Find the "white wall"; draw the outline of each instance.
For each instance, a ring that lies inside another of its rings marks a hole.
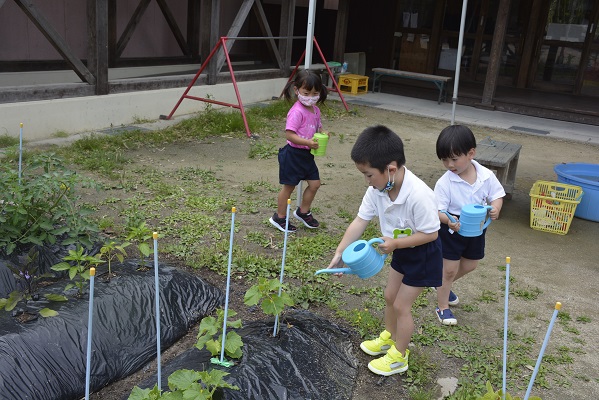
[[[19,138],[19,124],[23,123],[23,140],[33,141],[51,138],[58,132],[64,132],[70,134],[100,130],[106,128],[132,124],[137,120],[157,120],[161,114],[168,116],[186,88],[171,89],[125,93],[102,96],[94,96],[15,103],[0,104],[0,134]],[[287,82],[286,78],[241,82],[237,82],[243,106],[253,103],[268,100],[274,96],[278,97]],[[194,86],[188,95],[205,98],[209,96],[215,100],[228,103],[238,104],[233,85],[227,84]],[[176,121],[177,116],[203,111],[208,103],[184,98],[173,117]]]

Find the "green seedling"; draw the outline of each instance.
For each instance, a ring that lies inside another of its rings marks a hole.
[[[218,388],[225,388],[235,390],[240,390],[237,386],[228,384],[223,378],[229,374],[223,371],[215,369],[208,371],[199,371],[182,369],[174,372],[168,377],[168,386],[171,391],[161,393],[157,384],[151,389],[142,389],[136,386],[131,393],[128,400],[152,400],[156,399],[171,400],[191,399],[198,400],[212,400],[215,392]]]
[[[100,254],[102,259],[106,261],[108,265],[108,280],[112,276],[112,272],[111,265],[112,261],[116,258],[122,263],[124,260],[124,258],[127,254],[125,248],[131,244],[126,242],[119,245],[114,241],[109,241],[102,246],[100,250]]]
[[[199,350],[205,348],[210,352],[213,357],[220,355],[223,337],[222,330],[224,319],[224,310],[220,308],[217,312],[217,318],[210,316],[205,317],[201,320],[196,342],[195,347]],[[242,356],[242,352],[241,348],[243,344],[241,337],[234,331],[227,331],[225,343],[225,355],[230,358],[234,358],[238,359]],[[242,324],[241,320],[231,321],[227,320],[227,327],[234,328],[240,328]],[[228,313],[228,317],[234,317],[237,313],[229,308]]]
[[[74,284],[69,284],[65,287],[64,291],[70,290],[75,285],[78,289],[78,296],[81,297],[86,284],[90,277],[89,267],[96,266],[104,262],[102,259],[87,254],[81,246],[78,246],[76,250],[69,250],[69,255],[62,257],[64,261],[51,267],[52,270],[57,271],[68,271],[69,279],[75,282]]]

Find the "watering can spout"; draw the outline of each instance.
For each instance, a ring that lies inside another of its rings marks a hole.
[[[324,273],[328,273],[332,274],[339,273],[352,273],[352,270],[349,268],[331,268],[327,269],[323,269],[316,271],[315,275],[318,275]]]

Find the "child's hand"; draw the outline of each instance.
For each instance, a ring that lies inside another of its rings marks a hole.
[[[329,265],[326,269],[337,268],[343,268],[343,263],[341,254],[337,253],[335,253],[335,254]],[[338,276],[342,276],[344,274],[342,273],[336,273],[332,275]]]
[[[385,242],[378,244],[378,246],[379,250],[384,254],[388,254],[392,252],[397,248],[395,241],[396,239],[384,236],[380,238]]]
[[[448,224],[449,228],[455,232],[458,232],[460,228],[460,222],[458,218],[456,218],[456,222],[451,222],[451,220],[448,221]]]
[[[310,139],[308,145],[310,148],[311,149],[318,149],[319,147],[319,146],[318,142],[312,139]]]
[[[493,206],[492,205],[491,208],[489,211],[489,215],[492,221],[493,220],[497,220],[499,216],[499,209]]]

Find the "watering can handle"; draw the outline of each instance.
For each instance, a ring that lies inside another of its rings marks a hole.
[[[487,214],[485,220],[485,222],[482,229],[486,229],[490,224],[491,223],[491,219],[489,215],[488,214],[489,211],[492,210],[492,206],[488,205],[483,206],[487,209]]]
[[[315,272],[315,275],[318,275],[322,273],[352,273],[351,269],[349,268],[329,268],[327,269],[322,269]]]
[[[439,212],[444,213],[449,219],[452,223],[453,223],[457,222],[455,218],[446,210],[439,210]],[[455,232],[450,228],[448,231],[452,234]]]
[[[384,240],[378,237],[370,239],[367,243],[369,244],[367,245],[372,245],[376,243],[384,243]],[[385,258],[389,255],[387,254],[380,254]]]

